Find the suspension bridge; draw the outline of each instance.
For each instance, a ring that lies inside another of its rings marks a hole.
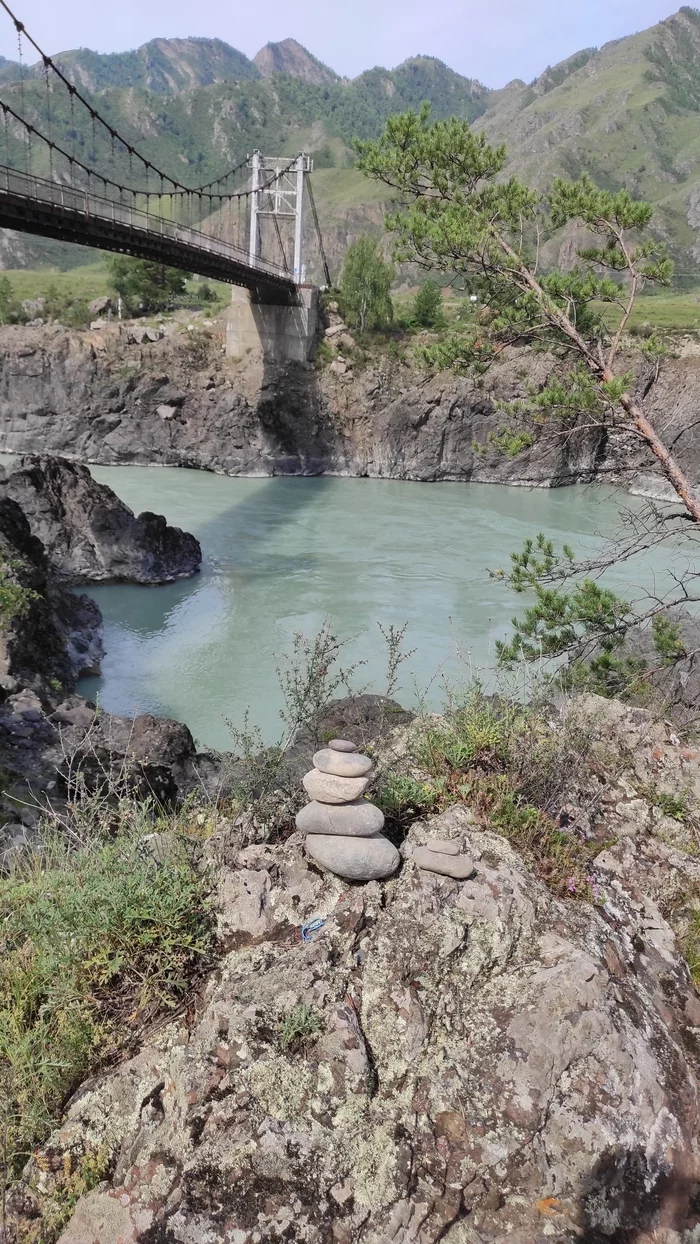
[[[289,158],[266,156],[257,150],[210,182],[191,187],[160,168],[85,94],[41,48],[5,1],[0,5],[14,25],[18,41],[19,81],[4,86],[11,99],[0,99],[0,227],[143,258],[238,287],[241,292],[233,301],[231,353],[258,341],[267,355],[306,358],[315,325],[316,290],[305,282],[306,266],[302,249],[305,236],[315,236],[318,260],[327,285],[330,279],[310,177],[314,164],[303,152]],[[37,52],[43,83],[37,81],[36,67],[24,69],[23,41]],[[313,226],[304,230],[307,201]]]

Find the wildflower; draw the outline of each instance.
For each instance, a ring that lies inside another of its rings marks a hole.
[[[567,887],[568,891],[572,894],[576,892],[577,887],[576,880],[573,876],[568,879],[567,883]]]

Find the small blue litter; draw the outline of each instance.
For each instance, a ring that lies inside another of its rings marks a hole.
[[[312,940],[312,934],[320,929],[325,925],[326,921],[324,918],[315,918],[315,919],[303,925],[301,931],[301,937],[303,942],[308,942]]]

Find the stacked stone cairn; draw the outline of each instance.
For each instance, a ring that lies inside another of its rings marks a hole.
[[[303,808],[296,817],[297,828],[306,834],[306,854],[321,868],[349,880],[366,881],[384,878],[396,871],[400,862],[399,852],[381,832],[384,825],[384,815],[378,807],[363,798],[372,781],[372,760],[360,754],[354,742],[334,740],[313,756],[314,767],[303,779],[303,784],[312,801]]]

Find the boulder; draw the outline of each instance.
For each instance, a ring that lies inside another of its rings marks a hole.
[[[91,301],[88,306],[89,311],[91,315],[97,316],[101,317],[112,309],[112,299],[108,296],[101,296]]]
[[[108,487],[95,481],[86,466],[57,458],[32,456],[21,458],[15,470],[0,470],[0,496],[13,499],[25,514],[32,533],[42,542],[54,575],[73,582],[126,581],[140,583],[163,583],[190,576],[200,570],[201,548],[195,537],[169,525],[162,516],[146,512],[138,516]]]
[[[15,680],[15,685],[41,688],[44,692],[51,683],[71,687],[75,678],[86,672],[98,672],[103,650],[101,638],[101,616],[98,606],[88,597],[76,594],[54,581],[43,544],[32,532],[27,518],[17,503],[0,489],[0,557],[5,567],[6,585],[15,595],[16,611],[5,617],[0,632],[0,677]]]
[[[21,302],[22,309],[28,321],[32,321],[40,317],[45,308],[46,302],[45,298],[41,297],[34,299],[26,299]],[[43,323],[43,319],[39,322]]]
[[[390,841],[381,834],[364,837],[344,837],[336,835],[324,835],[314,833],[307,838],[305,846],[307,855],[320,867],[340,877],[363,882],[386,878],[396,871],[401,861],[399,853]]]

